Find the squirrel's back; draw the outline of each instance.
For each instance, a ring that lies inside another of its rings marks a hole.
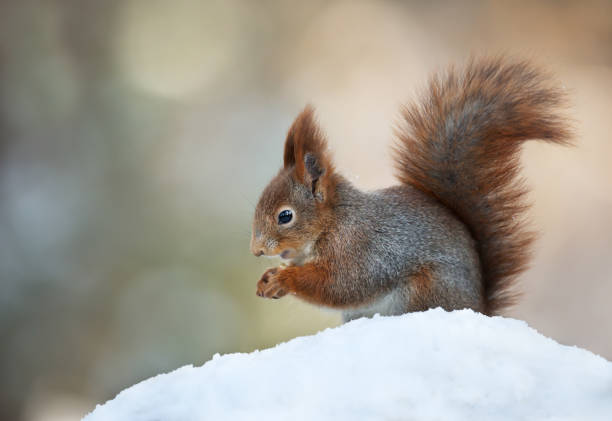
[[[564,104],[564,93],[550,85],[548,76],[525,61],[514,61],[495,58],[471,61],[462,72],[451,69],[444,74],[433,77],[420,104],[414,104],[405,108],[402,113],[406,123],[397,133],[399,140],[396,149],[396,162],[400,180],[432,196],[453,212],[468,228],[475,241],[480,263],[486,314],[494,314],[515,301],[516,291],[512,288],[518,274],[525,270],[534,236],[525,226],[524,218],[526,190],[519,175],[520,163],[520,147],[525,140],[534,139],[563,144],[568,144],[570,131],[558,111]]]

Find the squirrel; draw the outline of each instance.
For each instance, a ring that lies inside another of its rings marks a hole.
[[[467,308],[488,315],[495,315],[515,302],[519,295],[515,288],[518,275],[526,269],[535,235],[525,224],[526,189],[520,176],[520,147],[526,140],[537,139],[561,145],[571,145],[571,130],[560,111],[567,104],[564,90],[555,87],[548,75],[527,61],[500,57],[485,57],[470,60],[461,71],[453,67],[432,77],[420,103],[414,103],[401,109],[402,120],[395,132],[394,160],[400,185],[370,192],[360,191],[335,170],[324,136],[315,119],[313,107],[308,106],[299,114],[289,130],[284,147],[284,165],[264,190],[256,206],[250,248],[255,255],[279,256],[287,263],[266,270],[257,284],[257,296],[277,299],[291,293],[308,302],[341,310],[344,321],[375,314],[394,315],[440,307],[448,311]]]

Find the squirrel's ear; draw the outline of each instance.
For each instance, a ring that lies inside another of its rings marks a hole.
[[[314,111],[311,106],[307,106],[297,117],[289,131],[285,145],[284,160],[285,168],[295,166],[295,176],[298,181],[309,186],[316,200],[323,201],[328,196],[333,168],[327,150],[327,144],[324,137],[315,120]]]
[[[288,168],[295,165],[295,137],[290,129],[285,142],[284,153],[284,168]]]
[[[327,184],[322,182],[325,175],[329,168],[325,168],[319,160],[314,154],[307,152],[304,156],[304,169],[305,167],[304,183],[310,186],[314,198],[319,201],[324,201],[327,196]]]

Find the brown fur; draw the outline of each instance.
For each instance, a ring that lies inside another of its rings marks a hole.
[[[260,280],[261,284],[268,284],[268,287],[260,286],[264,297],[267,291],[278,288],[282,291],[286,291],[299,296],[312,303],[337,307],[342,307],[349,304],[344,302],[345,297],[341,296],[336,297],[330,296],[329,291],[326,287],[326,283],[331,281],[324,267],[310,263],[301,266],[291,266],[284,268],[279,268],[263,282]]]
[[[424,266],[411,277],[409,282],[410,302],[410,306],[409,311],[423,311],[431,307],[431,303],[437,300],[434,288],[434,275],[432,270],[429,266]]]
[[[400,142],[397,148],[397,167],[400,180],[412,185],[436,198],[455,213],[469,228],[476,241],[481,262],[487,314],[494,314],[515,302],[517,294],[513,287],[519,274],[526,269],[534,236],[525,226],[523,215],[528,206],[525,201],[527,190],[519,177],[521,144],[526,140],[537,139],[567,145],[570,133],[565,123],[555,112],[564,102],[563,92],[548,85],[546,75],[525,61],[508,61],[495,58],[470,62],[464,72],[457,72],[452,68],[444,75],[433,78],[421,105],[411,105],[402,111],[408,126],[397,131]]]
[[[325,192],[326,196],[321,202],[328,207],[333,204],[335,188],[337,179],[332,161],[327,151],[328,146],[324,136],[316,123],[312,106],[308,105],[298,116],[289,130],[285,144],[284,163],[285,168],[293,168],[295,179],[302,183],[313,183],[314,172],[322,172],[312,189],[321,193]],[[306,154],[313,156],[316,161],[310,168],[306,165]]]
[[[278,247],[267,247],[255,234],[250,245],[253,250],[260,250],[267,255],[278,255],[285,250],[303,251],[305,245],[314,243],[321,235],[333,225],[336,187],[341,178],[336,172],[327,150],[327,143],[315,120],[313,107],[307,106],[298,116],[288,131],[284,152],[284,166],[266,188],[256,210],[255,219],[260,227],[264,225],[268,235],[273,232],[278,241]],[[276,216],[278,208],[283,204],[289,204],[291,195],[303,187],[303,194],[309,192],[315,197],[314,201],[292,200],[304,206],[299,209],[297,218],[299,226],[292,230],[287,230],[277,226]],[[254,225],[254,231],[258,230]]]

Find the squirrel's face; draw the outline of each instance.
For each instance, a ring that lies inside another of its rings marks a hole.
[[[326,144],[314,121],[312,108],[307,107],[298,117],[290,129],[285,145],[284,166],[263,191],[255,211],[251,241],[251,251],[257,256],[277,256],[298,263],[309,259],[312,255],[314,244],[330,222],[328,216],[334,198],[335,176],[329,159],[325,150]]]
[[[284,259],[294,260],[300,257],[307,258],[313,244],[320,234],[315,200],[311,192],[303,185],[295,180],[289,171],[283,169],[269,184],[262,194],[255,211],[251,243],[251,250],[257,256],[279,256]]]

